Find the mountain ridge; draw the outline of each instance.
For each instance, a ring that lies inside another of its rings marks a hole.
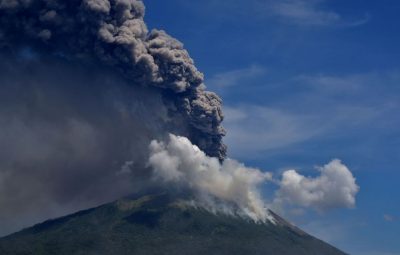
[[[49,220],[0,239],[0,254],[4,255],[13,254],[23,255],[72,254],[94,254],[98,255],[107,254],[120,255],[131,254],[146,255],[177,254],[225,254],[306,255],[344,255],[347,254],[315,238],[286,221],[275,213],[271,212],[277,223],[256,223],[252,220],[219,213],[212,213],[204,209],[194,208],[181,203],[165,194],[143,196],[136,199],[127,198],[121,199],[114,202],[78,212],[58,219]]]

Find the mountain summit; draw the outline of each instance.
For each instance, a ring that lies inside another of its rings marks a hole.
[[[205,254],[232,255],[237,254],[292,255],[346,255],[343,252],[311,236],[290,224],[277,215],[271,212],[275,223],[259,223],[243,218],[211,212],[193,207],[173,199],[166,194],[145,196],[134,199],[124,199],[57,219],[47,221],[9,236],[0,239],[0,255],[31,255],[42,254],[73,255],[77,254],[88,255],[100,255],[104,254],[121,255],[156,255],[167,254],[176,255],[183,254],[188,255]]]

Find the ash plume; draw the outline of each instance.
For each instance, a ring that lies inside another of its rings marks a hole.
[[[222,126],[223,116],[220,98],[214,93],[206,91],[203,74],[198,71],[188,53],[180,42],[160,30],[148,30],[144,21],[145,7],[141,0],[0,0],[0,236],[7,234],[41,221],[92,207],[140,191],[166,186],[176,186],[190,193],[194,205],[211,210],[249,217],[256,221],[272,220],[258,188],[262,183],[271,182],[280,185],[276,202],[315,207],[353,205],[358,189],[352,177],[341,164],[338,170],[325,170],[321,178],[313,179],[304,177],[293,171],[284,175],[282,182],[272,179],[272,174],[246,167],[234,160],[226,158],[226,147],[222,141],[225,131]],[[323,198],[308,200],[296,198],[297,190],[309,197],[321,192],[335,201],[326,205]],[[346,190],[349,186],[354,189],[337,197],[332,189],[339,188]],[[352,200],[341,202],[350,193]],[[336,185],[337,180],[343,181]]]
[[[164,139],[171,133],[185,136],[209,155],[224,160],[227,147],[221,142],[225,132],[221,125],[223,118],[220,99],[216,94],[206,91],[203,82],[203,74],[198,71],[188,53],[180,42],[160,30],[148,30],[144,21],[145,8],[143,2],[138,0],[0,0],[0,209],[0,235],[14,231],[40,221],[97,205],[146,188],[151,174],[145,163],[148,156],[148,144],[154,139]]]
[[[137,0],[73,0],[69,1],[53,0],[1,0],[0,5],[0,45],[4,48],[15,52],[15,48],[30,46],[40,53],[60,56],[67,59],[98,63],[117,70],[127,79],[132,86],[145,86],[161,88],[173,95],[177,111],[183,114],[189,127],[189,136],[199,147],[210,155],[224,159],[226,152],[225,146],[221,142],[225,130],[220,125],[223,119],[220,98],[215,94],[204,90],[203,75],[198,71],[188,53],[180,42],[170,36],[163,31],[157,30],[148,31],[143,19],[145,11],[144,2]]]

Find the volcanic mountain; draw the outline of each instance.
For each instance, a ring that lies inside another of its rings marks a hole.
[[[171,254],[175,255],[184,254],[211,254],[226,255],[241,254],[286,255],[346,255],[343,252],[309,235],[286,221],[271,211],[272,221],[265,223],[257,223],[251,220],[240,217],[219,213],[213,213],[206,210],[197,208],[163,193],[120,200],[94,208],[78,212],[69,216],[47,221],[0,239],[0,255],[34,255],[38,254],[49,255],[72,255],[76,254],[95,255],[109,254],[116,255],[146,255]]]

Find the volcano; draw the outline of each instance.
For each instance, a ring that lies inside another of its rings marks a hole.
[[[137,255],[186,254],[226,254],[301,255],[342,255],[347,254],[323,242],[292,225],[274,213],[270,212],[272,220],[265,223],[258,223],[246,218],[220,213],[215,213],[192,206],[187,203],[163,193],[130,198],[126,198],[107,204],[53,220],[49,220],[0,239],[0,254],[4,255],[53,254],[61,255],[65,254],[72,255],[76,254],[95,255],[109,254],[118,255],[133,254]]]

